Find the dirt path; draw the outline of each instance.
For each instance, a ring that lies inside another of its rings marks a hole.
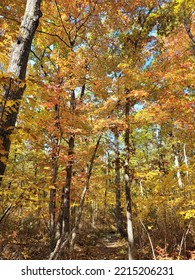
[[[81,239],[80,239],[75,247],[75,252],[74,259],[99,260],[120,260],[127,259],[127,244],[125,240],[121,240],[120,236],[113,234],[105,234],[100,237],[98,237],[94,234],[90,234],[86,236],[85,240]]]

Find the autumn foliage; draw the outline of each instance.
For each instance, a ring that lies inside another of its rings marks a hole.
[[[120,0],[114,1],[68,0],[34,1],[41,2],[40,14],[36,11],[38,16],[29,51],[28,62],[25,75],[21,76],[9,65],[14,63],[10,55],[15,47],[23,42],[25,34],[21,33],[21,21],[24,14],[27,1],[2,1],[0,5],[0,157],[1,164],[0,209],[0,259],[107,259],[193,259],[195,248],[194,240],[195,234],[194,140],[195,136],[194,130],[195,50],[194,1],[177,0],[171,1],[144,0],[132,1]],[[105,243],[105,237],[107,243],[112,241],[121,250],[100,251],[96,245]],[[14,117],[15,121],[7,122]]]

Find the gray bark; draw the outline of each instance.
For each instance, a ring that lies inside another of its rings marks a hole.
[[[2,156],[7,159],[8,159],[11,142],[10,137],[14,129],[19,111],[20,103],[25,89],[25,85],[24,81],[26,76],[26,70],[30,51],[32,42],[34,35],[39,23],[39,19],[42,15],[40,8],[41,0],[27,0],[26,8],[17,39],[12,49],[9,64],[7,71],[8,75],[10,73],[9,83],[4,85],[3,98],[0,104],[0,150],[2,151],[0,155],[0,160]],[[0,185],[5,172],[6,166],[6,160],[0,162]],[[13,101],[11,106],[9,101]]]
[[[182,175],[181,177],[180,166],[180,160],[179,147],[177,147],[177,146],[173,144],[172,146],[175,160],[175,166],[177,170],[177,176],[179,189],[180,187],[181,189],[183,188]]]

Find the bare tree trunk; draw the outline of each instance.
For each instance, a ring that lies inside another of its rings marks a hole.
[[[124,237],[125,235],[123,223],[122,217],[121,198],[121,189],[120,182],[121,184],[120,173],[120,157],[119,146],[119,142],[118,137],[119,139],[119,133],[117,128],[116,126],[114,130],[115,142],[115,176],[116,194],[116,218],[117,230],[121,237]]]
[[[139,183],[141,196],[144,197],[143,185],[142,184],[142,179],[140,179]]]
[[[91,224],[94,229],[96,228],[97,215],[98,209],[98,204],[96,199],[94,200],[92,200],[92,211],[91,215],[92,213],[91,218]]]
[[[91,177],[94,164],[95,159],[97,152],[101,139],[102,135],[100,135],[98,139],[92,156],[90,161],[88,170],[87,175],[85,187],[82,194],[80,201],[79,209],[78,210],[78,214],[76,219],[75,226],[72,231],[71,238],[71,250],[70,248],[71,256],[73,251],[75,242],[78,229],[81,221],[83,209],[85,199],[87,192],[89,188],[90,183],[90,179]]]
[[[70,231],[70,195],[72,176],[72,172],[74,160],[73,158],[74,154],[75,139],[75,135],[71,134],[69,137],[68,142],[68,161],[66,167],[66,177],[65,184],[62,190],[62,198],[60,210],[56,227],[56,231],[55,238],[56,241],[63,236],[67,237],[69,235]],[[76,106],[76,102],[75,93],[73,89],[70,93],[70,110],[72,114],[73,116],[75,111]],[[67,241],[66,244],[68,245]]]
[[[163,151],[162,153],[163,144],[161,132],[162,128],[157,128],[156,131],[156,140],[157,144],[158,156],[158,165],[159,169],[164,175],[168,174],[168,171],[166,170],[165,163],[165,155]]]
[[[181,175],[180,170],[179,154],[178,148],[174,145],[172,145],[174,155],[175,159],[175,166],[177,170],[177,173],[178,185],[181,189],[183,188],[183,184]]]
[[[110,172],[112,167],[111,166],[111,161],[109,152],[107,152],[107,169],[106,173],[107,177],[106,182],[106,186],[104,194],[104,205],[103,220],[103,227],[107,226],[106,225],[106,221],[107,209],[107,196],[109,187],[111,182],[110,177]]]
[[[144,229],[146,233],[151,247],[153,258],[155,261],[156,259],[156,257],[154,247],[152,241],[152,240],[148,231],[142,220],[139,218],[139,220]]]
[[[3,99],[0,104],[0,170],[0,185],[5,171],[11,143],[10,136],[13,132],[16,122],[19,111],[20,104],[25,88],[25,84],[26,70],[30,51],[32,42],[34,35],[39,23],[39,19],[42,14],[40,8],[41,0],[27,0],[25,13],[22,21],[16,43],[13,46],[10,59],[8,68],[6,73],[12,73],[14,76],[9,78],[9,83],[4,86]],[[3,157],[3,161],[1,160]]]
[[[125,182],[126,202],[126,207],[127,227],[128,249],[128,259],[132,261],[135,257],[135,252],[134,237],[133,230],[132,211],[132,204],[131,199],[130,184],[132,183],[133,179],[133,175],[129,168],[130,154],[130,130],[129,121],[130,107],[130,103],[129,98],[127,98],[125,108],[125,114],[127,127],[125,131],[125,146],[126,152],[125,150],[126,155],[125,156],[124,175]]]
[[[63,133],[62,130],[60,122],[60,99],[58,103],[58,104],[55,105],[55,114],[56,112],[55,121],[55,125],[58,129],[59,133],[56,133],[59,135],[54,135],[53,138],[53,142],[52,159],[53,163],[52,170],[52,187],[50,190],[50,200],[49,204],[50,224],[50,240],[51,250],[53,250],[55,243],[56,222],[56,186],[58,170],[58,163],[61,146],[61,141]]]
[[[186,171],[187,182],[189,185],[189,178],[188,163],[188,159],[186,151],[186,144],[184,144],[183,147],[184,161],[185,165],[187,170]]]
[[[72,178],[73,160],[74,151],[75,139],[74,135],[71,135],[69,139],[68,146],[68,155],[69,159],[66,168],[66,180],[63,195],[63,218],[62,225],[63,223],[62,230],[66,234],[68,234],[70,230],[70,191]]]
[[[50,233],[50,243],[51,249],[53,249],[55,245],[55,225],[56,207],[56,188],[55,190],[57,176],[57,172],[58,168],[57,164],[57,160],[55,160],[53,164],[53,170],[52,187],[53,187],[50,191],[50,200],[49,205],[50,223],[49,227]]]

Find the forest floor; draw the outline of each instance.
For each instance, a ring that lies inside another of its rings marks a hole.
[[[119,234],[107,231],[101,231],[95,230],[93,231],[89,231],[87,235],[86,232],[80,232],[77,239],[74,252],[72,259],[79,260],[128,260],[128,246],[126,238],[122,238]],[[182,251],[180,256],[178,250],[172,251],[168,253],[163,247],[157,246],[154,248],[156,260],[160,260],[189,259],[195,259],[195,251],[194,249],[183,252]],[[135,246],[138,247],[136,251],[137,259],[144,260],[149,260],[153,259],[152,253],[150,245],[145,244],[141,249],[140,246]]]
[[[75,260],[128,260],[128,246],[126,238],[121,238],[121,236],[115,232],[108,229],[85,229],[79,230],[76,240],[74,250],[71,259]],[[36,231],[33,232],[26,229],[19,234],[10,227],[10,232],[8,233],[4,227],[0,229],[0,259],[9,260],[20,259],[27,260],[48,259],[50,254],[49,240],[43,235],[38,236]],[[195,259],[195,248],[188,248],[186,252],[181,252],[181,256],[176,249],[168,252],[162,246],[156,245],[160,243],[155,242],[156,246],[154,247],[156,259]],[[150,245],[142,240],[143,245],[136,244],[137,250],[136,249],[137,259],[144,260],[148,260],[152,259],[152,253]],[[66,248],[59,259],[70,259],[65,253]]]
[[[125,239],[121,239],[121,238],[118,234],[108,233],[102,233],[99,237],[97,233],[91,233],[82,238],[82,234],[76,244],[73,259],[94,260],[123,260],[127,259],[127,242]]]

